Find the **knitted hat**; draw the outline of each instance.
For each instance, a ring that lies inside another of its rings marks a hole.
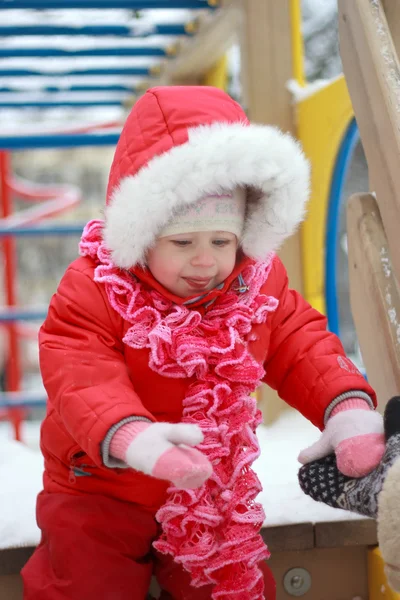
[[[201,231],[226,231],[235,234],[240,240],[243,230],[245,217],[246,197],[246,192],[244,188],[238,187],[231,191],[227,191],[217,194],[209,194],[202,197],[194,203],[180,209],[160,232],[158,237],[163,237],[177,234]]]

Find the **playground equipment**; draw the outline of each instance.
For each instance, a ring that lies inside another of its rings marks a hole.
[[[28,76],[37,76],[47,82],[39,90],[45,97],[31,101],[31,106],[44,109],[54,106],[73,106],[77,108],[96,104],[96,96],[79,101],[67,99],[70,93],[119,94],[118,99],[107,100],[126,107],[152,84],[208,84],[226,88],[227,79],[226,52],[234,41],[239,40],[243,75],[243,102],[251,120],[262,123],[272,123],[297,135],[312,163],[312,195],[307,219],[300,233],[292,238],[280,252],[292,282],[316,308],[327,313],[330,328],[340,334],[337,293],[338,218],[346,176],[354,148],[359,138],[351,101],[343,76],[314,88],[306,85],[303,69],[299,0],[212,0],[168,1],[168,9],[203,10],[185,23],[157,24],[140,28],[140,22],[128,27],[118,24],[68,26],[53,24],[7,26],[5,17],[0,28],[0,37],[31,35],[92,35],[98,40],[107,35],[135,40],[135,54],[148,57],[150,64],[104,67],[101,63],[88,67],[79,67],[79,63],[90,51],[70,52],[77,64],[61,72],[39,68],[0,68],[0,107],[20,107],[29,102],[29,92],[22,86],[1,83],[8,75],[22,80]],[[376,581],[385,582],[376,551],[367,548],[376,545],[376,532],[374,523],[361,521],[336,525],[310,523],[265,529],[265,538],[274,553],[271,564],[280,585],[280,594],[289,594],[296,589],[297,573],[285,583],[284,575],[301,562],[303,571],[310,572],[314,585],[305,598],[335,600],[338,593],[365,597],[370,589],[370,600],[398,598],[386,587],[385,596],[378,596]],[[115,144],[119,131],[102,129],[94,131],[60,132],[32,135],[2,135],[0,139],[3,160],[7,163],[7,153],[29,148],[52,148]],[[64,225],[39,223],[37,218],[20,222],[9,210],[0,222],[0,235],[9,251],[10,282],[15,275],[14,237],[24,235],[75,235],[81,231],[82,224]],[[47,0],[33,3],[29,0],[0,0],[0,13],[6,16],[8,8],[62,9],[67,8],[105,8],[138,10],[165,8],[165,2],[154,0],[78,0],[62,2]],[[367,85],[375,90],[377,78],[373,59],[369,57],[369,71],[364,74],[365,64],[353,59],[352,65],[346,64],[346,50],[343,56],[346,74],[356,82],[351,90],[364,145],[370,113],[362,120]],[[379,380],[377,375],[383,355],[391,364],[391,386],[398,384],[396,343],[391,346],[390,357],[381,352],[379,359],[363,337],[367,320],[366,315],[357,326],[368,376],[384,398],[390,397],[386,374]],[[11,283],[7,310],[0,311],[0,321],[10,331],[10,356],[17,357],[21,320],[43,317],[45,308],[18,307]],[[386,162],[392,166],[383,189],[372,179],[378,193],[386,196],[395,175],[393,159],[398,151],[393,132],[386,150],[381,136],[369,141],[368,161],[377,163],[376,172]],[[363,37],[365,19],[355,26],[356,11],[365,18],[373,4],[382,13],[381,1],[354,0],[350,7],[342,0],[341,12],[357,31],[359,45],[353,49],[355,56],[362,56],[367,43]],[[45,397],[20,391],[16,383],[7,394],[0,395],[0,407],[17,411],[44,404]],[[138,40],[155,34],[179,36],[179,45],[173,44],[171,52],[160,46],[139,49]],[[283,407],[272,392],[264,388],[259,393],[266,421],[272,420]],[[325,584],[337,571],[340,588],[327,590],[317,582],[329,561]],[[141,80],[109,84],[90,83],[90,78],[99,77],[135,77]],[[383,215],[392,244],[396,227],[393,199],[391,211]],[[49,84],[49,78],[55,80],[61,76],[89,78],[83,83]],[[391,321],[377,319],[387,333],[386,341],[394,338],[395,327]],[[2,177],[2,198],[6,198],[10,190]],[[50,55],[50,49],[43,44],[40,61]],[[297,92],[293,95],[286,84],[295,79]],[[380,294],[378,303],[382,316],[386,296]],[[96,41],[102,51],[96,58],[113,53]],[[395,285],[391,281],[391,299],[396,304]],[[389,122],[382,121],[385,136],[390,129]],[[399,6],[399,0],[390,0],[393,24],[393,5]],[[360,218],[359,211],[352,221],[354,230]],[[374,108],[388,105],[375,99]],[[366,562],[367,554],[370,560],[369,583]],[[370,270],[363,266],[364,278]],[[365,298],[355,302],[359,308]],[[27,50],[18,52],[27,56]]]

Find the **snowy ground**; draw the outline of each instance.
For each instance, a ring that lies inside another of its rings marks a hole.
[[[265,508],[266,516],[265,525],[280,525],[307,522],[319,522],[362,518],[345,511],[334,509],[314,501],[302,493],[297,482],[297,471],[299,466],[296,459],[299,450],[315,441],[320,432],[301,416],[293,411],[288,411],[275,423],[269,427],[260,427],[258,433],[263,456],[254,465],[263,485],[263,491],[259,498]],[[27,422],[24,429],[24,440],[26,445],[13,441],[10,425],[4,423],[0,423],[0,480],[2,484],[0,491],[0,548],[38,544],[39,534],[35,521],[35,498],[41,488],[42,466],[42,459],[38,448],[39,424]]]

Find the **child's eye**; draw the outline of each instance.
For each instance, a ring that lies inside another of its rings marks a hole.
[[[177,246],[180,247],[184,247],[192,243],[188,240],[172,240],[172,243]]]
[[[220,247],[227,246],[230,242],[230,240],[222,239],[218,239],[213,241],[213,244]]]

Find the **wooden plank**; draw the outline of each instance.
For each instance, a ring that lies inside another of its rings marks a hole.
[[[23,586],[21,577],[18,575],[9,575],[7,576],[0,576],[0,600],[23,600]]]
[[[259,123],[269,123],[274,124],[287,131],[293,131],[293,110],[291,102],[291,95],[286,86],[287,81],[293,77],[292,56],[292,38],[290,18],[290,0],[250,0],[242,0],[243,20],[240,35],[243,93],[243,100],[248,112],[250,119]]]
[[[300,524],[295,524],[267,527],[262,529],[261,534],[270,551],[273,552],[303,550],[309,549],[314,547],[314,527],[312,523],[298,523]]]
[[[350,296],[353,316],[369,381],[377,392],[379,404],[379,410],[383,411],[385,405],[389,398],[397,394],[400,389],[400,297],[397,282],[394,276],[385,233],[376,200],[371,194],[353,195],[348,203],[347,214],[349,261]]]
[[[371,519],[364,519],[360,520],[355,520],[331,522],[323,522],[315,524],[315,546],[318,548],[340,548],[350,546],[366,546],[377,545],[377,529],[376,522]]]
[[[164,62],[164,67],[160,81],[161,85],[199,83],[202,79],[215,64],[227,51],[232,45],[237,37],[241,19],[241,11],[237,0],[225,1],[222,8],[217,11],[206,15],[199,19],[197,34],[191,38],[185,38],[181,45],[176,58]]]
[[[16,548],[9,548],[0,550],[0,576],[5,576],[18,574],[33,553],[35,547],[20,547]]]
[[[295,568],[305,569],[311,575],[311,589],[302,596],[305,600],[360,600],[369,598],[368,589],[367,566],[367,549],[359,545],[359,547],[333,548],[318,548],[295,552],[282,552],[273,553],[268,563],[273,572],[277,585],[277,600],[294,600],[294,595],[287,592],[284,587],[284,579],[289,570]]]
[[[294,114],[291,95],[287,89],[287,81],[293,77],[292,52],[292,36],[290,16],[290,0],[241,0],[242,18],[239,37],[241,56],[242,103],[252,121],[263,124],[273,124],[285,131],[295,133]],[[301,241],[300,233],[296,233],[280,248],[279,255],[287,269],[291,287],[301,292],[303,288],[302,282]],[[276,392],[262,384],[260,391],[260,405],[266,425],[274,422],[281,412],[290,409],[287,404],[279,399]]]
[[[339,29],[342,60],[347,83],[354,108],[369,168],[370,180],[377,195],[380,211],[391,250],[394,270],[400,276],[400,253],[397,248],[400,217],[400,72],[399,63],[380,0],[339,0]]]
[[[390,30],[391,34],[396,50],[398,58],[400,55],[400,0],[382,0],[382,3]]]

